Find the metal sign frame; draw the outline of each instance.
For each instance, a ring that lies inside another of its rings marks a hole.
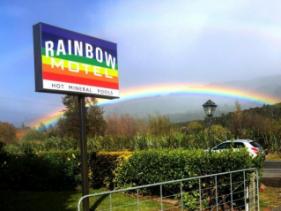
[[[43,66],[41,51],[42,53],[42,43],[44,38],[42,34],[44,29],[44,28],[51,29],[58,32],[58,37],[60,33],[65,33],[71,35],[69,36],[77,37],[81,40],[78,41],[84,42],[89,41],[87,42],[97,43],[97,46],[103,46],[101,45],[107,46],[111,51],[115,53],[116,66],[118,67],[117,52],[117,44],[115,43],[104,40],[90,36],[80,33],[72,31],[40,22],[40,23],[34,25],[33,28],[34,55],[35,77],[35,92],[42,92],[62,94],[79,95],[100,98],[108,99],[112,99],[119,98],[119,83],[118,76],[117,80],[118,89],[112,89],[93,84],[92,85],[93,89],[97,89],[101,93],[74,91],[76,90],[69,91],[65,90],[44,88],[43,83],[43,71],[42,64]],[[109,92],[108,90],[113,90],[118,93],[113,95],[105,94]],[[76,83],[82,86],[87,86],[87,85]],[[88,87],[92,87],[89,84]],[[92,67],[97,67],[96,65]],[[118,68],[116,71],[118,72]]]

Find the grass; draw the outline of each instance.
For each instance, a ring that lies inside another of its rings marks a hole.
[[[263,192],[260,192],[260,202],[261,208],[271,208],[280,207],[281,205],[281,188],[275,187],[271,187],[267,186]]]
[[[49,192],[13,191],[0,191],[0,206],[1,210],[10,211],[14,210],[29,211],[51,211],[73,211],[77,210],[77,203],[82,194],[78,191]],[[135,210],[137,207],[137,199],[133,196],[120,193],[112,194],[112,203],[115,211],[123,211]],[[100,209],[109,209],[109,196],[104,196],[106,197],[90,198],[90,205],[92,210],[97,207]],[[140,210],[159,210],[160,207],[159,202],[146,198],[142,198],[140,201]],[[91,190],[92,194],[93,193],[104,191],[104,189],[100,189],[98,190]],[[166,208],[169,205],[165,205]]]
[[[80,195],[78,192],[71,191],[57,192],[42,192],[20,191],[0,191],[0,198],[1,196],[0,205],[1,209],[8,211],[16,210],[29,211],[41,210],[42,211],[52,210],[56,211],[63,210],[67,210],[71,211],[75,209],[77,201]]]
[[[77,203],[81,195],[80,191],[72,191],[54,192],[46,191],[48,192],[20,191],[0,191],[0,206],[1,210],[10,211],[14,210],[29,211],[51,211],[77,211]],[[260,205],[262,209],[268,208],[272,208],[281,206],[281,188],[271,187],[267,186],[264,191],[260,193]],[[137,198],[132,194],[128,195],[128,194],[117,193],[112,195],[112,205],[115,211],[126,211],[137,210]],[[160,205],[159,201],[150,199],[149,197],[141,197],[139,200],[139,210],[149,211],[158,210],[160,209]],[[96,207],[102,210],[109,210],[109,196],[107,195],[103,197],[90,198],[90,204],[91,210],[95,210]],[[104,189],[93,190],[92,188],[91,193],[96,193],[101,192],[106,190]],[[172,205],[165,203],[164,208],[172,207]]]
[[[281,153],[274,152],[276,153],[270,153],[266,155],[266,160],[281,160]]]

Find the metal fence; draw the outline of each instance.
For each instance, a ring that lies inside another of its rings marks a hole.
[[[179,210],[213,210],[217,211],[222,210],[245,210],[250,211],[255,210],[259,210],[259,182],[258,171],[254,168],[246,169],[199,176],[145,185],[96,193],[87,195],[80,198],[77,208],[80,211],[82,202],[85,198],[89,198],[91,210],[105,211],[106,210],[112,211],[151,210],[168,210],[172,211]]]

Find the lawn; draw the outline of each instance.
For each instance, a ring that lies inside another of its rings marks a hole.
[[[51,211],[77,211],[77,203],[81,195],[79,191],[48,192],[41,192],[19,191],[0,191],[0,210],[11,211],[19,210],[24,211]],[[264,191],[260,193],[260,203],[262,210],[265,208],[272,208],[281,206],[281,188],[267,187]],[[119,193],[112,195],[112,204],[115,211],[124,211],[137,210],[137,200],[135,196]],[[140,198],[139,203],[139,210],[149,211],[147,210],[159,210],[160,206],[159,201],[148,198]],[[98,207],[97,211],[98,210],[109,210],[109,196],[104,196],[106,197],[91,198],[90,203],[92,211],[94,208]],[[105,189],[100,189],[98,190],[91,190],[92,193],[102,192]],[[165,203],[164,208],[172,207],[172,205]]]
[[[270,153],[266,155],[266,160],[281,160],[281,153],[274,152],[276,153]]]
[[[51,211],[73,211],[77,210],[77,203],[81,195],[79,191],[50,192],[41,192],[19,191],[0,191],[0,198],[1,196],[0,205],[1,210],[10,211],[14,210],[29,211]],[[136,197],[120,193],[112,195],[112,203],[115,211],[121,211],[137,210],[137,201]],[[90,199],[91,210],[97,207],[102,210],[109,210],[109,196],[104,196],[106,197],[92,198]],[[152,200],[153,199],[141,198],[139,206],[140,210],[159,210],[160,207],[159,202]],[[105,190],[100,189],[98,190],[93,190],[90,192],[100,192]],[[166,208],[169,205],[165,205]]]
[[[275,187],[271,187],[267,186],[264,191],[260,193],[260,202],[261,208],[273,208],[280,207],[281,205],[281,188]]]

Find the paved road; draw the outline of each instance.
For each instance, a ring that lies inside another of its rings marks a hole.
[[[263,173],[263,177],[266,178],[281,178],[281,161],[265,161]]]

